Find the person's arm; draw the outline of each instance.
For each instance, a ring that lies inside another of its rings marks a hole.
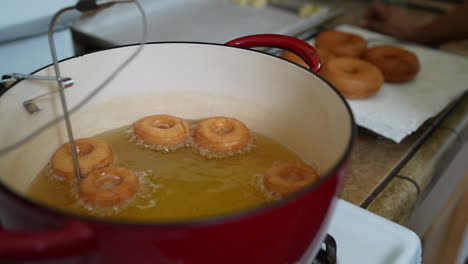
[[[459,40],[468,39],[468,1],[457,6],[445,14],[439,16],[430,22],[422,25],[418,25],[403,13],[401,9],[393,7],[389,7],[381,4],[374,5],[369,9],[364,18],[364,26],[376,31],[393,36],[399,39],[404,40],[417,42],[430,45],[436,45],[451,41],[455,41]]]

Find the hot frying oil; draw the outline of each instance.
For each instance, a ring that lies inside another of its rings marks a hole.
[[[91,208],[82,202],[78,197],[76,183],[59,180],[48,166],[41,172],[32,183],[27,193],[30,197],[48,205],[70,212],[118,220],[145,221],[160,221],[185,220],[229,213],[257,206],[268,202],[272,198],[262,189],[261,176],[274,162],[283,161],[302,161],[297,155],[272,139],[258,133],[252,133],[254,139],[250,151],[230,157],[209,159],[202,156],[190,147],[183,147],[171,152],[162,152],[149,149],[135,145],[135,140],[131,140],[128,127],[108,131],[96,136],[110,143],[116,156],[115,166],[123,166],[136,171],[140,181],[140,189],[135,197],[130,201],[120,206],[107,209]]]

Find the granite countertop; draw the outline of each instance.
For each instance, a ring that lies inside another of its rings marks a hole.
[[[441,113],[428,121],[417,131],[398,144],[390,140],[378,136],[364,129],[360,129],[356,144],[352,153],[350,165],[341,198],[400,224],[406,224],[413,210],[419,201],[423,199],[440,177],[443,171],[454,157],[459,149],[468,138],[468,93],[466,93],[450,105]],[[328,22],[325,26],[332,27],[342,24],[350,24],[359,25],[369,2],[332,0],[328,1],[344,8],[344,12],[339,16]],[[423,1],[407,1],[418,6],[418,8],[408,5],[405,11],[422,22],[426,21],[451,7],[446,5],[432,5],[433,2]],[[468,49],[465,43],[451,43],[440,47],[444,50],[468,56]],[[429,3],[421,8],[420,4]]]

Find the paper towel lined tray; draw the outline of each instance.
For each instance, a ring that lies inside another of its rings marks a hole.
[[[355,116],[357,124],[398,143],[415,131],[428,119],[438,114],[451,102],[468,90],[468,58],[416,45],[398,42],[390,37],[349,25],[340,25],[336,30],[358,34],[369,41],[369,46],[381,44],[390,44],[399,46],[414,52],[419,58],[421,69],[415,79],[409,82],[399,84],[385,83],[378,93],[371,97],[364,99],[349,99],[348,102]],[[308,43],[313,44],[313,40]]]

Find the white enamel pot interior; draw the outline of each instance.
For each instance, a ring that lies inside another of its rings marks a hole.
[[[250,129],[275,139],[298,154],[305,162],[316,167],[320,174],[326,174],[340,163],[349,149],[354,127],[349,108],[339,94],[327,83],[316,74],[282,59],[256,51],[220,45],[197,43],[157,43],[146,45],[141,54],[118,74],[105,88],[71,116],[75,138],[89,137],[107,130],[128,125],[145,116],[156,114],[168,114],[190,119],[199,119],[212,116],[225,116],[237,118],[247,124]],[[55,82],[24,80],[14,86],[0,97],[0,143],[2,149],[20,141],[45,124],[62,115],[58,92],[35,101],[42,111],[30,115],[24,108],[21,102],[57,88]],[[12,151],[0,156],[1,183],[19,196],[23,195],[39,172],[49,161],[54,151],[67,140],[64,122],[60,121]],[[136,50],[136,45],[98,52],[60,62],[62,75],[72,77],[75,85],[65,90],[69,108],[73,108],[99,85]],[[51,66],[37,72],[38,75],[55,76]]]

